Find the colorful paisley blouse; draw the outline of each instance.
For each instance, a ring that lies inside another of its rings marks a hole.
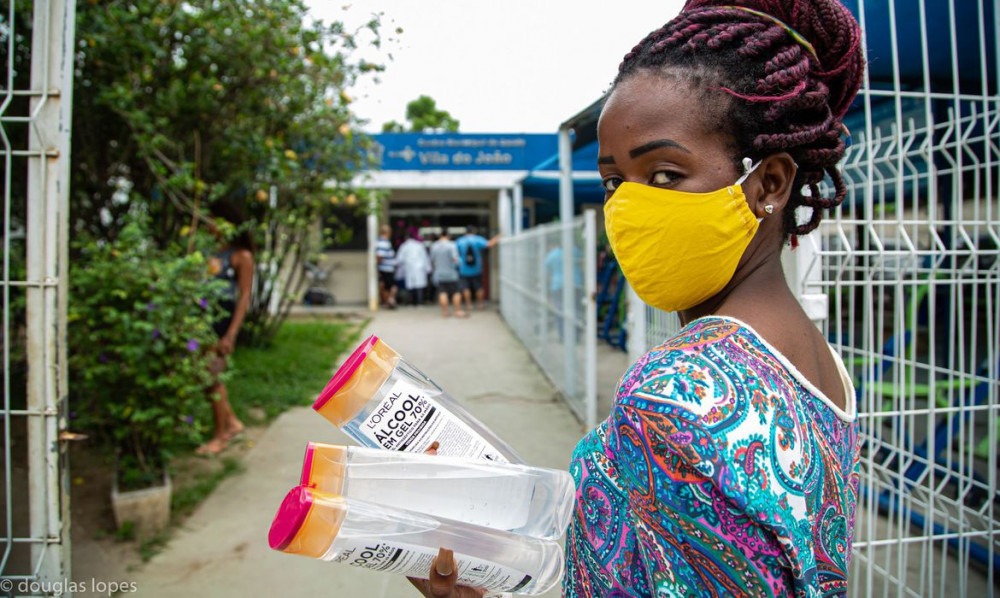
[[[859,452],[854,393],[850,379],[838,358],[848,403],[845,413],[800,375],[790,362],[741,321],[712,316],[692,322],[676,336],[642,357],[623,375],[610,416],[577,445],[571,467],[577,488],[575,513],[567,538],[567,568],[564,585],[564,596],[827,596],[845,594],[859,482]]]

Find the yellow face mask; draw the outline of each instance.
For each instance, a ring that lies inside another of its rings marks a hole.
[[[628,182],[621,183],[604,205],[605,222],[611,247],[624,275],[637,294],[645,303],[665,311],[680,311],[696,306],[719,292],[731,279],[742,256],[759,227],[759,221],[749,208],[741,184],[754,168],[755,164],[733,185],[710,193],[689,193]]]

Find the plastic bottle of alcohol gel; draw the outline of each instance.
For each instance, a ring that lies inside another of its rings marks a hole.
[[[493,463],[469,459],[390,451],[360,447],[349,447],[309,442],[303,462],[301,485],[328,494],[346,497],[535,537],[553,539],[562,535],[568,525],[572,510],[575,488],[572,478],[566,471],[521,465]]]
[[[298,486],[288,493],[278,510],[269,532],[269,545],[275,550],[406,576],[428,579],[431,563],[441,547],[453,550],[459,584],[500,592],[514,592],[532,595],[542,594],[560,581],[563,573],[563,554],[559,543],[524,536],[322,493]]]
[[[360,444],[370,447],[399,451],[422,453],[435,441],[440,442],[439,455],[465,457],[500,462],[524,463],[514,450],[469,413],[430,379],[410,364],[382,340],[373,334],[355,350],[333,376],[313,405],[314,409]]]

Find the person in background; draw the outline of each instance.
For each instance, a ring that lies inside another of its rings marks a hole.
[[[417,229],[413,226],[408,232],[409,238],[400,245],[396,255],[398,262],[402,266],[405,279],[405,285],[411,305],[417,306],[423,303],[425,290],[428,283],[428,276],[431,266],[427,251]]]
[[[838,207],[848,191],[837,165],[845,153],[843,120],[861,85],[864,67],[859,24],[838,0],[688,0],[677,17],[649,34],[625,56],[603,104],[597,128],[598,166],[605,190],[605,221],[612,250],[633,290],[648,306],[677,313],[684,328],[640,357],[622,376],[609,416],[579,442],[569,466],[576,483],[576,506],[566,539],[564,596],[846,596],[861,471],[857,402],[849,372],[788,287],[781,264],[782,247],[819,226],[824,210]],[[431,565],[431,581],[417,585],[426,596],[474,595],[469,588],[455,588],[454,556],[442,551]]]
[[[458,271],[459,256],[455,242],[450,239],[445,229],[430,248],[430,257],[432,268],[432,279],[437,290],[438,301],[441,308],[443,317],[449,317],[449,304],[453,304],[453,312],[456,317],[467,317],[467,313],[462,310],[462,295],[458,287],[459,276]]]
[[[405,265],[398,259],[398,252],[403,243],[407,238],[407,233],[405,225],[397,221],[397,227],[392,239],[392,243],[395,248],[397,255],[395,262],[396,265],[394,275],[398,291],[397,296],[397,303],[404,303],[409,296],[406,287]]]
[[[551,312],[556,315],[551,319],[561,341],[563,338],[563,290],[564,286],[563,257],[563,250],[561,244],[553,247],[546,255],[544,262],[545,271],[549,282],[548,287],[548,302]],[[583,255],[575,244],[571,253],[573,257],[572,272],[575,300],[579,301],[584,288],[583,261]]]
[[[218,251],[208,259],[209,275],[227,282],[226,295],[222,301],[223,315],[213,326],[219,340],[213,349],[215,356],[211,369],[216,378],[209,390],[212,406],[214,425],[213,437],[195,451],[200,455],[216,455],[226,448],[231,441],[243,432],[244,426],[235,414],[229,401],[228,390],[219,376],[226,370],[228,357],[234,352],[239,334],[249,307],[253,284],[255,244],[250,230],[244,227],[245,218],[236,203],[228,200],[220,200],[211,205],[210,212],[214,218],[223,219],[235,227],[237,233],[230,239],[225,239],[218,225],[210,220],[208,229],[222,244]]]
[[[427,302],[431,302],[435,301],[438,294],[436,282],[433,273],[433,263],[431,263],[431,272],[428,281],[428,285],[425,291],[425,299]],[[431,249],[436,241],[440,238],[440,235],[430,230],[426,235],[423,235],[423,242],[428,255],[428,259],[431,260]]]
[[[395,276],[396,264],[395,252],[390,237],[391,230],[387,223],[380,226],[380,234],[376,243],[375,252],[377,263],[380,299],[381,304],[390,309],[395,309],[398,289]]]
[[[487,249],[494,246],[499,240],[500,235],[498,234],[488,240],[478,234],[475,226],[468,226],[466,232],[456,242],[459,258],[460,287],[468,312],[472,311],[474,297],[477,308],[481,310],[485,308],[485,290],[483,284],[483,252]]]

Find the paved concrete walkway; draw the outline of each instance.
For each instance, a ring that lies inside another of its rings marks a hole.
[[[252,596],[372,598],[418,596],[406,579],[271,551],[266,540],[271,520],[284,494],[297,483],[304,446],[308,440],[351,445],[351,440],[309,408],[296,408],[280,416],[259,439],[245,459],[246,472],[224,481],[175,534],[162,552],[130,576],[142,596],[209,596],[222,598]],[[370,322],[364,334],[375,333],[462,403],[477,417],[513,446],[532,465],[566,469],[574,445],[585,431],[557,396],[555,390],[495,311],[475,312],[469,319],[442,319],[437,308],[423,307],[380,312]],[[606,346],[599,347],[599,392],[604,415],[616,382],[628,363],[625,355]],[[544,596],[560,596],[558,586]]]

